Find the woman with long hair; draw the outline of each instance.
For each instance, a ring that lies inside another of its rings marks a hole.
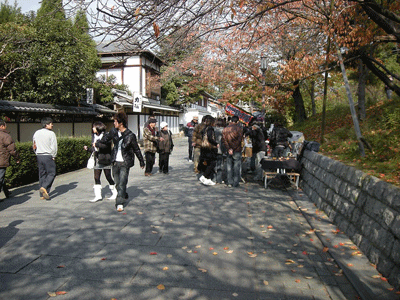
[[[109,184],[112,195],[108,200],[115,200],[117,196],[117,192],[114,181],[111,174],[111,149],[111,140],[106,143],[99,142],[106,133],[106,125],[99,121],[93,122],[92,131],[92,147],[90,148],[84,145],[84,149],[92,153],[95,152],[95,156],[96,162],[94,169],[94,179],[95,183],[93,188],[95,196],[90,202],[96,202],[102,200],[102,188],[100,179],[102,171],[104,171],[104,174]],[[97,148],[96,145],[96,141],[97,143]]]
[[[201,149],[200,159],[199,166],[203,172],[203,175],[199,179],[202,184],[207,185],[216,185],[211,179],[213,176],[215,169],[217,160],[218,148],[218,144],[215,138],[215,134],[213,126],[215,122],[215,118],[209,116],[205,121],[205,128],[201,131],[203,139]]]

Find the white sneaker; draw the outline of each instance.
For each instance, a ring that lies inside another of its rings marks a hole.
[[[210,179],[205,179],[207,180],[203,183],[206,185],[208,185],[212,186],[216,184],[215,182],[214,182]]]
[[[199,179],[201,183],[203,183],[204,184],[207,179],[202,175]]]
[[[101,198],[95,198],[91,200],[88,201],[94,203],[98,201],[101,201],[103,199]]]
[[[190,158],[188,161],[189,162],[191,162],[189,163],[193,162]]]
[[[117,210],[118,212],[122,212],[124,210],[123,205],[117,205]]]

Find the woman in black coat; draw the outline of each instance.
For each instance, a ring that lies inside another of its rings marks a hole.
[[[95,152],[95,156],[96,162],[94,169],[94,179],[95,183],[94,187],[95,198],[88,201],[92,202],[96,202],[102,200],[102,188],[100,179],[102,171],[104,171],[104,174],[109,184],[112,195],[108,200],[115,200],[117,195],[114,181],[111,174],[111,154],[112,150],[111,145],[111,141],[104,143],[99,142],[106,133],[106,125],[98,121],[93,123],[92,132],[93,130],[92,139],[92,147],[90,148],[84,145],[84,149],[92,153]],[[96,147],[96,142],[98,142]]]
[[[199,167],[203,171],[203,175],[198,179],[205,185],[216,185],[211,179],[213,175],[216,166],[218,151],[218,143],[215,138],[215,134],[213,126],[215,122],[215,118],[209,116],[205,121],[205,127],[202,132],[202,138],[203,136],[200,158]],[[207,141],[207,143],[204,142]]]

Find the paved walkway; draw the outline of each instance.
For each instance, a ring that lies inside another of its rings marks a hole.
[[[192,170],[192,165],[187,160],[186,139],[177,137],[175,151],[171,158],[171,175],[156,174],[150,178],[143,176],[143,170],[136,165],[131,171],[128,185],[129,203],[123,213],[116,212],[113,202],[106,200],[91,204],[93,180],[92,171],[85,169],[56,177],[50,201],[39,200],[37,183],[13,190],[14,197],[0,202],[0,299],[48,299],[55,296],[59,299],[287,299],[397,299],[387,283],[380,279],[376,271],[363,257],[353,256],[352,243],[331,224],[328,219],[311,204],[301,191],[289,190],[265,190],[261,184],[247,183],[236,189],[218,185],[211,187],[201,185]],[[103,190],[106,196],[110,195],[108,187]],[[103,186],[107,182],[102,176]]]

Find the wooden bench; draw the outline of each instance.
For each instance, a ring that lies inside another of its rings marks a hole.
[[[292,172],[288,172],[284,174],[288,175],[291,180],[293,180],[293,181],[295,184],[297,189],[298,189],[300,174],[298,173]]]
[[[268,187],[268,178],[273,178],[280,173],[276,172],[269,172],[263,171],[264,182],[264,186],[266,190]]]

